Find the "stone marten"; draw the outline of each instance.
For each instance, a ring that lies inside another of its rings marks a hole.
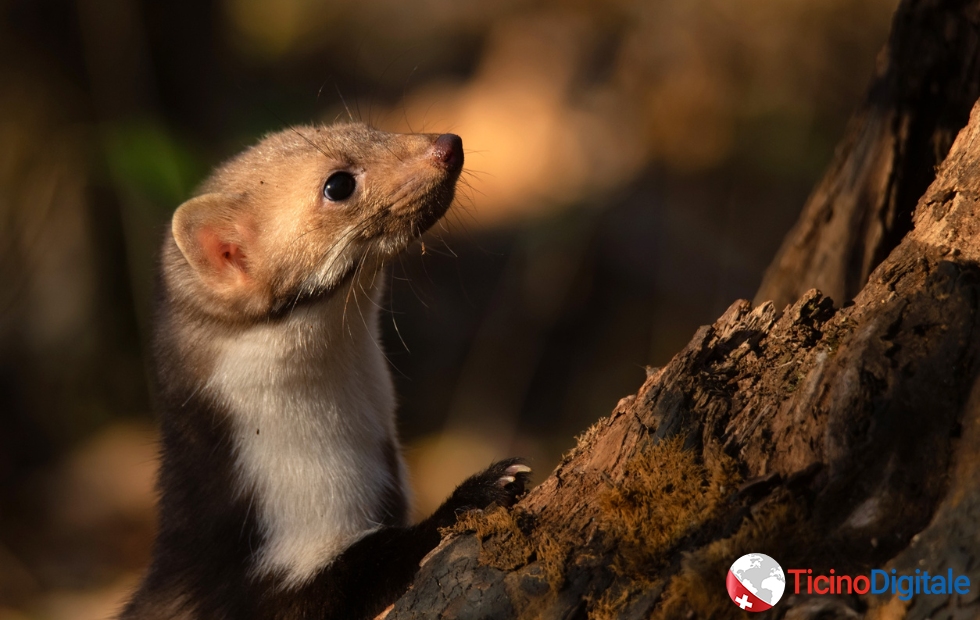
[[[434,224],[449,209],[463,164],[462,141],[457,135],[389,134],[356,124],[299,127],[273,134],[218,168],[195,196],[176,209],[162,247],[154,335],[154,360],[162,439],[158,532],[149,571],[122,613],[121,619],[350,619],[372,617],[390,605],[410,583],[422,558],[440,542],[439,528],[453,525],[459,513],[498,504],[509,508],[524,491],[530,470],[519,458],[499,462],[462,483],[433,515],[416,525],[408,525],[406,474],[395,427],[393,386],[379,340],[378,316],[384,283],[382,267]]]

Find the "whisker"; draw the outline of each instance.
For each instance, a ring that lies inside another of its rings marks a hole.
[[[356,295],[354,287],[354,283],[358,280],[361,267],[363,262],[357,264],[346,296],[342,316],[342,326],[347,327],[348,335],[353,339],[353,335],[349,325],[347,323],[346,318],[351,296],[354,295],[356,300]]]
[[[372,338],[371,340],[387,362],[393,368],[403,377],[407,379],[409,378],[405,373],[398,368],[383,349],[376,338]],[[363,312],[357,299],[357,295],[355,295],[355,303],[358,308],[358,313],[361,319],[363,325],[368,333],[372,331],[365,320]],[[365,297],[378,307],[378,308],[384,310],[371,297],[371,296],[358,282],[358,286]]]
[[[400,265],[402,266],[403,272],[405,275],[404,280],[408,285],[410,289],[415,296],[418,301],[427,309],[431,308],[423,299],[419,293],[414,286],[412,279],[409,277],[408,272],[404,267],[404,263],[400,261]]]
[[[402,107],[404,120],[411,133],[415,133],[408,116],[407,106],[405,104],[407,97],[407,93],[408,85],[419,66],[417,63],[413,68],[406,80],[403,90],[402,97]]]
[[[394,307],[393,286],[388,286],[389,308],[388,313],[389,311],[395,332],[405,351],[410,354],[412,354],[405,340],[400,331],[396,318],[396,314]],[[391,273],[390,277],[394,280],[394,264],[390,268]]]
[[[335,81],[335,88],[337,93],[340,98],[347,113],[348,117],[351,122],[356,122],[347,103],[339,87]]]

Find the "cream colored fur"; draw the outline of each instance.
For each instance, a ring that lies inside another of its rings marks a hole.
[[[385,467],[385,445],[396,445],[394,414],[395,400],[389,372],[376,335],[377,307],[375,300],[354,293],[337,295],[325,303],[299,307],[281,322],[250,326],[239,335],[216,342],[218,355],[210,383],[232,415],[242,491],[255,497],[253,508],[267,540],[258,553],[256,568],[259,574],[281,573],[289,586],[305,582],[353,541],[379,525],[382,498],[387,489],[406,486],[402,473],[396,481]],[[377,296],[380,285],[371,294]]]

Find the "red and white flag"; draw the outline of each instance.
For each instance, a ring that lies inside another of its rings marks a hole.
[[[735,574],[729,571],[727,575],[726,586],[730,597],[734,603],[744,610],[754,612],[758,612],[768,610],[771,606],[751,592],[738,578]]]

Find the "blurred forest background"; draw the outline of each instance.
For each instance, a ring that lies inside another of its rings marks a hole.
[[[156,250],[167,218],[214,166],[265,134],[290,124],[358,119],[391,131],[458,132],[466,149],[466,186],[446,221],[392,269],[385,337],[401,400],[400,422],[421,512],[433,507],[455,483],[496,457],[527,454],[543,478],[580,432],[642,383],[645,365],[661,365],[736,298],[751,298],[769,261],[822,170],[873,72],[897,0],[548,0],[526,1],[392,0],[0,0],[0,619],[103,619],[113,612],[147,561],[153,528],[154,426],[146,355]]]

